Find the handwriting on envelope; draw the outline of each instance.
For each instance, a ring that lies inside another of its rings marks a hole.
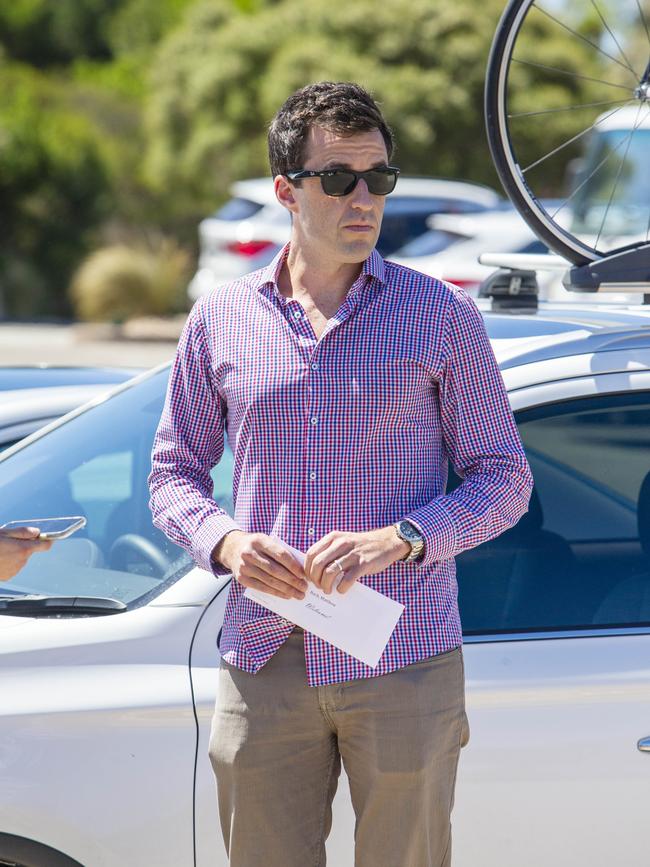
[[[303,599],[284,599],[246,587],[245,595],[277,614],[309,631],[372,668],[376,667],[404,609],[403,605],[357,581],[346,594],[340,594],[335,590],[329,595],[310,583]],[[302,564],[305,558],[303,553],[283,542],[282,543]]]

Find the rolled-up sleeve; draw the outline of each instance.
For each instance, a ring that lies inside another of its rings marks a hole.
[[[481,314],[471,297],[457,289],[452,295],[446,320],[443,359],[438,385],[444,445],[451,464],[463,481],[455,491],[438,497],[406,516],[421,532],[425,540],[425,552],[417,565],[424,566],[447,559],[497,536],[515,524],[527,510],[533,487],[533,478],[509,403],[506,388],[489,340]]]
[[[152,468],[149,477],[150,503],[154,524],[172,540],[190,553],[198,565],[217,574],[226,574],[227,570],[211,562],[211,553],[226,533],[239,527],[235,520],[214,501],[211,471],[221,459],[224,449],[225,406],[217,390],[210,361],[210,354],[201,315],[201,304],[199,300],[190,313],[179,342],[171,372],[163,411],[154,440],[152,455]]]

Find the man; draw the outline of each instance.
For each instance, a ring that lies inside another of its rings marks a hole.
[[[38,528],[22,527],[14,527],[10,529],[0,528],[0,581],[7,581],[20,571],[26,564],[30,556],[35,552],[49,550],[53,542],[38,539],[39,533]]]
[[[394,187],[398,172],[390,167],[393,137],[373,99],[356,84],[323,82],[303,88],[289,98],[270,125],[269,148],[276,198],[292,215],[291,241],[268,267],[215,291],[195,304],[181,338],[154,447],[150,481],[154,522],[214,574],[233,573],[220,644],[222,662],[209,751],[217,782],[222,831],[233,867],[322,865],[341,758],[346,768],[356,815],[355,862],[362,867],[448,867],[451,859],[451,814],[459,749],[469,741],[454,555],[512,527],[527,509],[533,481],[480,313],[464,291],[383,260],[375,251],[386,195]],[[359,580],[407,606],[374,670],[242,595],[247,586],[286,598],[303,598],[309,581],[326,592],[346,593]],[[225,427],[234,450],[235,516],[228,516],[212,499],[211,469],[222,457]],[[445,496],[448,457],[464,481],[454,493]],[[304,569],[279,540],[307,553]]]

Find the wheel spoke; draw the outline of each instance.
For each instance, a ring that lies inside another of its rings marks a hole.
[[[531,66],[559,73],[576,78],[606,85],[612,87],[624,90],[629,93],[631,88],[623,85],[587,76],[571,71],[531,61],[512,58],[512,62]]]
[[[638,108],[636,117],[630,134],[627,138],[625,149],[620,161],[612,190],[610,194],[606,209],[602,219],[594,246],[597,248],[599,243],[600,239],[618,184],[623,166],[625,162],[634,133],[639,125],[639,117],[643,106],[641,103]]]
[[[588,107],[608,105],[612,105],[631,102],[628,98],[616,100],[601,101],[589,103],[542,110],[529,112],[521,112],[507,115],[509,119],[521,117],[527,117],[559,112],[570,111],[576,111]]]
[[[638,8],[641,19],[643,23],[648,40],[650,45],[650,31],[648,25],[647,20],[641,7],[639,0],[636,0],[636,4]]]
[[[615,35],[610,28],[597,5],[596,4],[595,0],[591,0],[591,3],[596,11],[601,20],[603,25],[612,38],[619,52],[629,69],[633,70],[633,66],[620,45]]]
[[[597,51],[620,66],[634,76],[636,82],[638,77],[632,68],[622,62],[605,51],[596,44],[578,32],[561,21],[543,8],[533,3],[534,8],[541,12],[557,24],[581,40],[588,44]]]
[[[588,127],[564,142],[531,164],[521,170],[523,174],[546,160],[574,142],[592,130],[600,124],[622,110],[631,100],[626,104],[615,109],[602,116],[596,121]]]
[[[616,145],[598,164],[594,169],[576,188],[559,207],[554,212],[550,218],[554,220],[557,215],[574,197],[594,176],[606,162],[608,162],[611,158],[626,142],[633,135],[633,129],[629,134]]]

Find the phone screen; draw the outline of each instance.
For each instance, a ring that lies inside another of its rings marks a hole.
[[[15,529],[19,527],[37,527],[40,531],[40,539],[61,539],[66,538],[86,524],[86,519],[81,516],[67,516],[69,517],[53,518],[23,519],[17,521],[13,521],[3,525],[2,529]]]

